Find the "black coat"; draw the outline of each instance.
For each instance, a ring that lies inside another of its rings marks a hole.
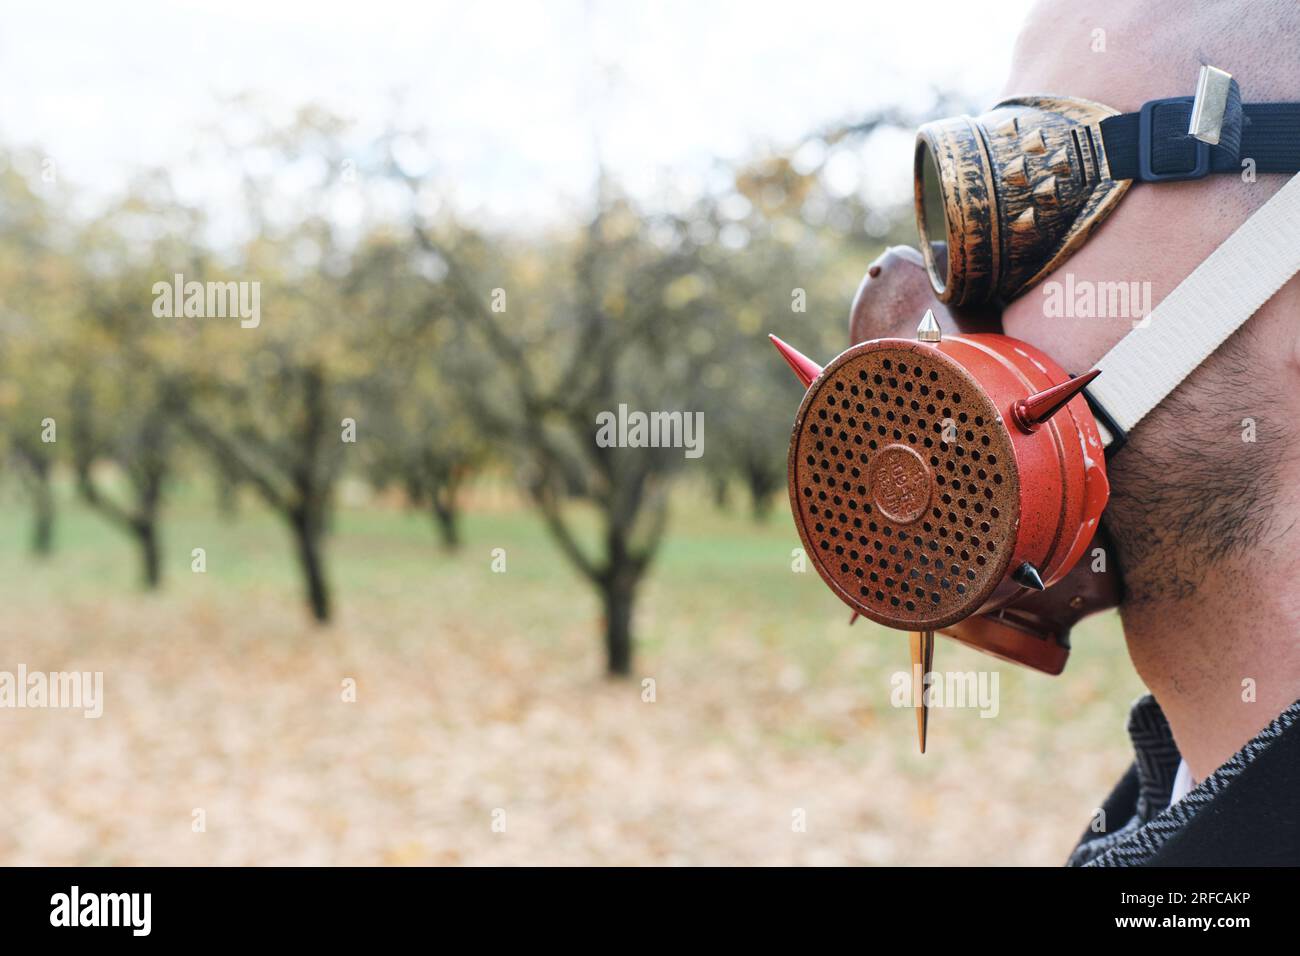
[[[1174,773],[1180,759],[1163,715],[1149,696],[1136,703],[1129,727],[1138,757],[1102,806],[1106,820],[1127,822],[1113,833],[1087,831],[1069,860],[1071,865],[1115,866],[1300,866],[1300,719],[1300,701],[1287,710],[1238,753],[1173,807],[1167,807]]]

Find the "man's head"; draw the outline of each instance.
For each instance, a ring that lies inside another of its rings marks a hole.
[[[1292,281],[1137,427],[1110,469],[1112,497],[1107,517],[1133,604],[1175,598],[1198,586],[1209,569],[1231,564],[1245,569],[1267,556],[1267,541],[1293,521],[1298,431],[1293,425],[1300,408],[1300,282]],[[1128,113],[1150,99],[1188,94],[1202,63],[1232,72],[1248,102],[1300,100],[1300,5],[1291,0],[1223,0],[1216,2],[1105,0],[1082,7],[1059,0],[1045,0],[1034,9],[1017,43],[1006,95],[1053,94],[1091,99]],[[1150,282],[1151,304],[1157,304],[1280,187],[1286,177],[1261,175],[1254,183],[1226,173],[1195,182],[1135,186],[1092,238],[1046,281],[1085,284]],[[1084,372],[1134,327],[1134,315],[1066,319],[1045,314],[1046,282],[1011,302],[1003,316],[1004,332],[1046,350],[1072,372]]]

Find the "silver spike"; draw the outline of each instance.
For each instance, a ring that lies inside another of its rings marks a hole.
[[[941,330],[931,309],[927,309],[917,329],[917,339],[922,342],[935,343],[940,342],[942,337]]]

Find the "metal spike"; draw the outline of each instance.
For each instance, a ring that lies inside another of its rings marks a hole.
[[[929,673],[932,667],[934,640],[934,631],[911,632],[910,639],[913,675],[916,688],[920,688],[916,706],[916,718],[919,748],[922,755],[926,751],[928,724],[928,705],[925,698],[926,690],[924,682],[925,675]]]
[[[942,338],[942,332],[932,311],[927,309],[917,329],[917,339],[922,342],[935,343],[940,342]]]
[[[1022,188],[1028,185],[1028,174],[1025,156],[1023,154],[1016,157],[1005,166],[1002,174],[1005,181],[1011,184]]]
[[[1011,418],[1022,431],[1030,433],[1053,416],[1100,374],[1101,369],[1094,369],[1089,372],[1017,401],[1011,406]]]
[[[1037,185],[1033,191],[1034,201],[1043,206],[1056,206],[1058,202],[1056,176],[1048,176]]]
[[[769,338],[799,379],[805,388],[809,387],[823,369],[810,359],[774,335],[769,334]]]
[[[1014,116],[998,126],[994,131],[995,135],[1009,138],[1016,135],[1019,131],[1018,121]]]
[[[1037,229],[1035,208],[1028,207],[1009,223],[1010,227],[1014,232],[1023,233]]]
[[[1012,575],[1013,580],[1024,587],[1040,591],[1045,590],[1045,585],[1038,569],[1029,562],[1023,562]]]
[[[1063,148],[1052,154],[1046,162],[1048,168],[1057,174],[1063,176],[1069,174],[1071,170],[1068,150]]]

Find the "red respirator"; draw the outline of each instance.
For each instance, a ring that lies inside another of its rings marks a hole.
[[[1060,673],[1068,654],[1068,628],[1032,608],[1034,596],[1064,579],[1093,541],[1108,495],[1103,447],[1093,416],[1080,393],[1096,372],[1072,379],[1053,360],[1028,344],[1000,334],[943,335],[932,313],[927,311],[916,340],[883,337],[853,346],[822,368],[778,339],[773,341],[807,388],[794,425],[787,467],[791,504],[806,551],[826,583],[856,612],[888,627],[922,633],[940,631],[995,655],[1052,674]]]
[[[1103,442],[1082,391],[1098,371],[1073,378],[1043,352],[1015,338],[987,332],[944,334],[933,312],[938,308],[948,328],[983,322],[931,302],[913,338],[872,338],[851,347],[823,368],[774,336],[773,342],[807,389],[794,424],[787,464],[792,513],[806,552],[828,586],[858,614],[890,628],[910,631],[914,673],[930,674],[936,630],[994,656],[1051,674],[1061,673],[1069,654],[1069,627],[1082,616],[1117,603],[1117,576],[1079,562],[1100,540],[1099,520],[1109,498]],[[934,296],[920,256],[912,250],[891,250],[870,269],[855,302],[850,329],[869,326],[874,303],[911,305]],[[925,751],[928,713],[922,692],[916,715],[920,746]]]

